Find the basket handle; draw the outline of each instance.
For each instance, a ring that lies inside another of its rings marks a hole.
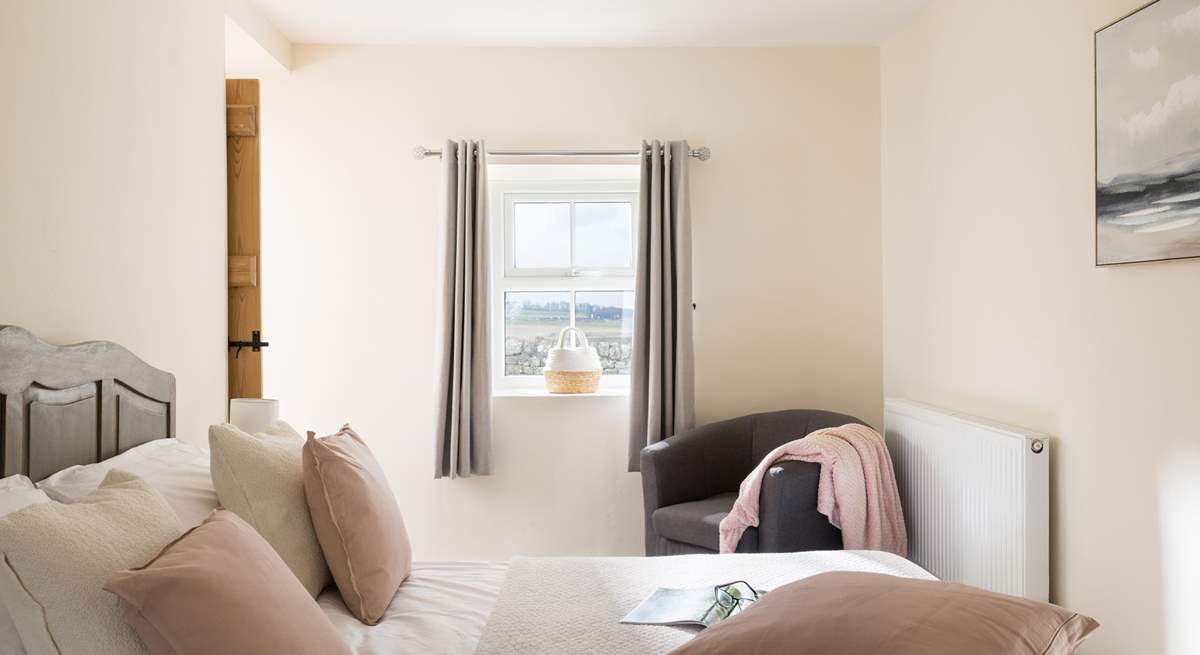
[[[565,339],[568,333],[572,333],[575,337],[576,346],[586,349],[590,347],[587,337],[582,331],[574,327],[566,327],[561,330],[557,342],[557,348],[563,348]]]

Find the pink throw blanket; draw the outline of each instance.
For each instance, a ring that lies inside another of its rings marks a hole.
[[[892,464],[884,441],[876,431],[863,425],[848,424],[840,427],[817,430],[803,438],[789,442],[771,451],[740,485],[739,495],[730,512],[720,523],[720,553],[733,553],[745,529],[759,525],[759,497],[764,478],[770,466],[780,461],[796,460],[819,463],[821,467],[818,490],[817,511],[829,517],[830,523],[842,531],[844,548],[885,551],[907,557],[907,539],[903,513],[899,498]]]

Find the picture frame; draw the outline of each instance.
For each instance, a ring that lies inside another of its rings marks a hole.
[[[1155,0],[1098,29],[1094,35],[1095,96],[1095,265],[1100,266],[1200,258],[1200,0]]]

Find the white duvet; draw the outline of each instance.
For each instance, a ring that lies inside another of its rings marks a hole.
[[[499,594],[509,565],[502,562],[470,561],[416,562],[408,579],[404,582],[378,625],[364,625],[347,610],[336,587],[327,588],[318,599],[319,604],[353,652],[359,655],[402,655],[407,654],[456,655],[473,653],[482,630]]]
[[[657,587],[699,587],[742,579],[764,590],[813,575],[833,570],[866,571],[909,577],[932,579],[922,568],[898,556],[875,551],[827,551],[783,554],[694,555],[648,558],[516,558],[510,562],[418,562],[378,626],[365,626],[348,613],[334,587],[320,596],[319,604],[357,655],[436,655],[527,655],[531,653],[665,653],[690,638],[691,634],[673,627],[620,625],[619,620]]]

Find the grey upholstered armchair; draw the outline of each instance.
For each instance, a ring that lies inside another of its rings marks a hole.
[[[698,427],[644,448],[641,454],[647,556],[718,552],[718,524],[732,507],[741,482],[772,449],[819,429],[863,422],[848,415],[818,410],[791,410],[751,415]],[[816,510],[819,464],[791,461],[773,465],[766,476],[760,495],[760,526],[746,530],[739,543],[738,552],[788,552],[842,549],[841,532]]]

